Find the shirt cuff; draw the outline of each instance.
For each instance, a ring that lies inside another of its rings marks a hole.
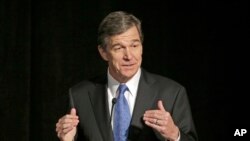
[[[176,141],[180,141],[180,133],[179,131],[178,138],[177,137]]]
[[[178,134],[178,138],[174,141],[180,141],[180,131]],[[168,141],[170,140],[166,140],[164,141]]]

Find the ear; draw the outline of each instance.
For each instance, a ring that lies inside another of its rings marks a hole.
[[[107,53],[105,49],[103,49],[99,44],[98,49],[98,50],[102,58],[106,61],[108,61]]]

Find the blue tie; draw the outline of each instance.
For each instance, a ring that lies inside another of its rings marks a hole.
[[[118,88],[118,96],[116,105],[115,109],[114,118],[114,137],[114,141],[126,141],[128,136],[128,128],[130,123],[131,117],[129,108],[128,103],[124,95],[125,91],[128,90],[127,86],[124,84],[120,84],[120,86]]]

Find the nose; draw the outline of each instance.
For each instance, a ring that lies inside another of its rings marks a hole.
[[[124,58],[130,60],[132,57],[132,53],[130,49],[128,48],[130,47],[126,47],[126,49],[124,51]]]

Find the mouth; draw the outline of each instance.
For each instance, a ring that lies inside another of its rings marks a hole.
[[[126,69],[130,69],[135,68],[133,67],[137,64],[125,64],[121,66]]]

